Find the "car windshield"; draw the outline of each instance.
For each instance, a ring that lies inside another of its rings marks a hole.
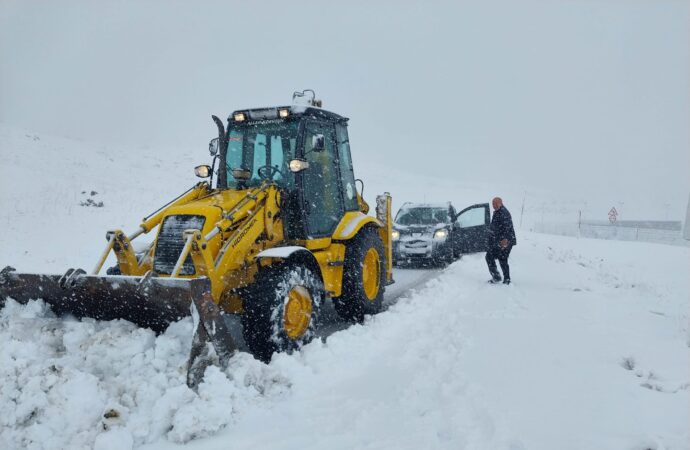
[[[415,207],[413,208],[407,208],[400,211],[397,216],[395,222],[401,225],[431,225],[440,223],[444,223],[448,221],[448,208],[432,207]]]
[[[266,179],[272,179],[283,187],[292,188],[294,184],[294,175],[289,169],[289,161],[294,158],[296,145],[298,122],[281,120],[262,120],[243,123],[232,122],[228,130],[228,145],[226,157],[228,188],[237,188],[238,182],[231,173],[235,169],[246,169],[251,175],[245,186],[256,186]]]

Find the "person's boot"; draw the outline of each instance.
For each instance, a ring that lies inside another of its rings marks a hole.
[[[493,277],[492,279],[488,280],[488,283],[492,284],[496,284],[501,282],[501,278],[500,276],[498,277]]]
[[[503,284],[508,285],[512,282],[511,281],[509,278],[507,278],[503,280]]]

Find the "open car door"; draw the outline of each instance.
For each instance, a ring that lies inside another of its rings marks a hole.
[[[490,218],[490,211],[488,203],[471,205],[464,209],[457,214],[455,227],[456,233],[456,241],[455,243],[458,254],[481,252],[487,251],[489,234]]]

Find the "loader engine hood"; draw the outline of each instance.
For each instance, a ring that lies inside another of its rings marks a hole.
[[[185,245],[184,232],[190,229],[201,230],[202,234],[206,235],[211,232],[224,213],[230,210],[249,194],[247,190],[224,190],[215,192],[207,196],[189,203],[171,208],[162,221],[156,239],[153,262],[153,270],[160,275],[170,275]],[[194,266],[190,255],[185,261],[180,274],[182,276],[195,276]],[[219,253],[221,242],[220,235],[216,235],[209,243],[214,254]]]

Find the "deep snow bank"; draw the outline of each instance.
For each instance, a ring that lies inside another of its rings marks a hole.
[[[185,386],[186,365],[192,334],[191,318],[175,323],[161,337],[123,321],[104,322],[55,319],[42,301],[31,302],[25,307],[10,300],[0,317],[0,448],[35,448],[70,449],[109,448],[106,444],[117,443],[119,448],[155,441],[163,437],[175,442],[182,442],[214,433],[232,421],[236,413],[252,403],[267,401],[286,392],[290,383],[276,371],[244,354],[233,360],[229,377],[212,367],[197,395]]]
[[[39,301],[26,306],[11,303],[0,317],[2,433],[3,447],[68,448],[128,448],[149,442],[152,449],[166,449],[192,438],[186,448],[326,448],[645,449],[687,449],[690,351],[688,337],[687,278],[676,276],[688,266],[688,250],[660,245],[584,240],[524,234],[513,254],[514,286],[489,286],[482,255],[463,258],[423,287],[403,297],[386,312],[307,346],[296,355],[276,355],[268,366],[242,354],[224,374],[212,367],[198,396],[184,387],[184,363],[191,336],[191,321],[181,321],[159,338],[123,322],[57,322]]]

